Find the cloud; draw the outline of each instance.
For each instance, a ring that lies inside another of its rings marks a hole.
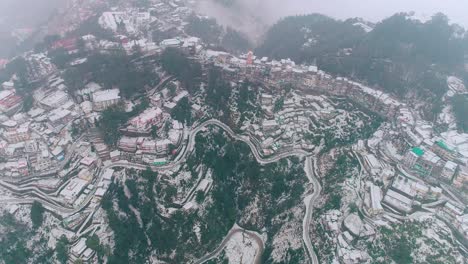
[[[200,0],[197,6],[198,10],[203,13],[216,18],[222,25],[229,25],[248,34],[252,38],[258,40],[261,34],[265,32],[266,28],[282,17],[293,15],[316,13],[321,13],[339,19],[344,19],[356,17],[360,17],[373,22],[377,22],[398,12],[406,12],[415,11],[417,16],[427,18],[438,12],[443,12],[450,18],[452,22],[461,24],[468,29],[468,16],[466,16],[466,10],[468,10],[468,1],[462,0],[363,0],[248,0],[235,0],[235,5],[231,8],[226,8],[218,4],[213,0]]]

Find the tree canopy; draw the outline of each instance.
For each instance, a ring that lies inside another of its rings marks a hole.
[[[43,217],[44,209],[41,203],[34,201],[31,208],[31,220],[34,228],[37,228],[41,226],[43,222]]]
[[[452,108],[457,121],[458,129],[459,129],[465,132],[468,132],[468,98],[467,96],[459,95],[460,96],[456,96],[451,99]]]
[[[83,88],[87,82],[92,81],[101,84],[107,89],[118,87],[123,96],[128,98],[138,93],[144,92],[146,87],[152,87],[158,84],[160,79],[149,64],[144,64],[140,66],[135,64],[130,56],[128,56],[122,51],[117,51],[107,54],[96,53],[90,55],[85,63],[67,69],[64,75],[64,79],[67,85],[72,91]]]
[[[202,75],[202,71],[200,63],[190,59],[188,57],[182,50],[175,48],[166,48],[161,56],[161,64],[164,70],[170,74],[175,76],[184,86],[190,93],[194,93],[197,88],[199,87],[200,79]]]
[[[319,67],[333,74],[345,76],[365,81],[371,85],[378,86],[389,92],[402,97],[410,93],[432,100],[441,96],[448,90],[445,81],[447,73],[459,71],[463,63],[464,54],[468,52],[468,38],[461,38],[465,30],[457,25],[449,24],[448,18],[442,14],[435,14],[431,20],[424,23],[411,18],[410,14],[400,13],[379,22],[373,30],[367,33],[360,27],[354,25],[354,20],[340,21],[316,14],[312,15],[289,17],[280,21],[269,30],[263,43],[257,50],[258,55],[276,58],[290,58],[299,63],[306,62],[311,63],[316,62]]]

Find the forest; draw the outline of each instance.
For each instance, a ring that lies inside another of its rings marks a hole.
[[[442,14],[435,14],[430,21],[424,22],[413,19],[406,13],[399,13],[378,23],[373,30],[368,33],[358,26],[353,25],[354,20],[341,21],[317,14],[289,17],[283,19],[273,26],[267,33],[264,41],[256,50],[256,54],[273,58],[290,58],[299,63],[315,63],[322,69],[333,74],[348,77],[366,82],[370,85],[379,87],[402,98],[409,95],[424,98],[430,101],[441,97],[447,90],[445,79],[448,74],[456,74],[463,75],[464,56],[468,51],[468,38],[463,28],[455,24],[450,24],[448,18]]]

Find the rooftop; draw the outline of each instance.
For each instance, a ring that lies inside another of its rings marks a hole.
[[[419,157],[423,156],[424,154],[424,150],[418,147],[414,147],[412,150],[413,154],[414,153]]]
[[[120,95],[119,97],[120,92],[119,89],[112,89],[108,90],[98,91],[93,94],[93,101],[96,102],[102,102],[112,100],[116,100],[120,99]]]

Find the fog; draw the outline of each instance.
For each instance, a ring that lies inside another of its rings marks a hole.
[[[33,27],[40,23],[45,22],[48,18],[56,8],[64,4],[67,0],[0,0],[0,28],[6,29],[10,29],[20,27]]]
[[[35,31],[38,27],[49,19],[49,18],[57,8],[62,6],[69,0],[0,0],[0,58],[5,58],[14,55],[18,40],[13,33],[15,31]]]
[[[468,10],[468,1],[464,0],[236,0],[236,4],[231,8],[227,9],[217,4],[212,0],[199,0],[198,9],[201,12],[217,19],[221,24],[230,25],[244,32],[248,33],[251,37],[256,38],[263,33],[267,25],[270,25],[282,17],[290,15],[313,13],[321,13],[335,18],[342,19],[357,17],[361,17],[372,22],[377,22],[398,12],[407,12],[414,11],[417,17],[423,19],[427,19],[437,12],[443,12],[454,22],[468,28],[468,17],[465,12]]]

